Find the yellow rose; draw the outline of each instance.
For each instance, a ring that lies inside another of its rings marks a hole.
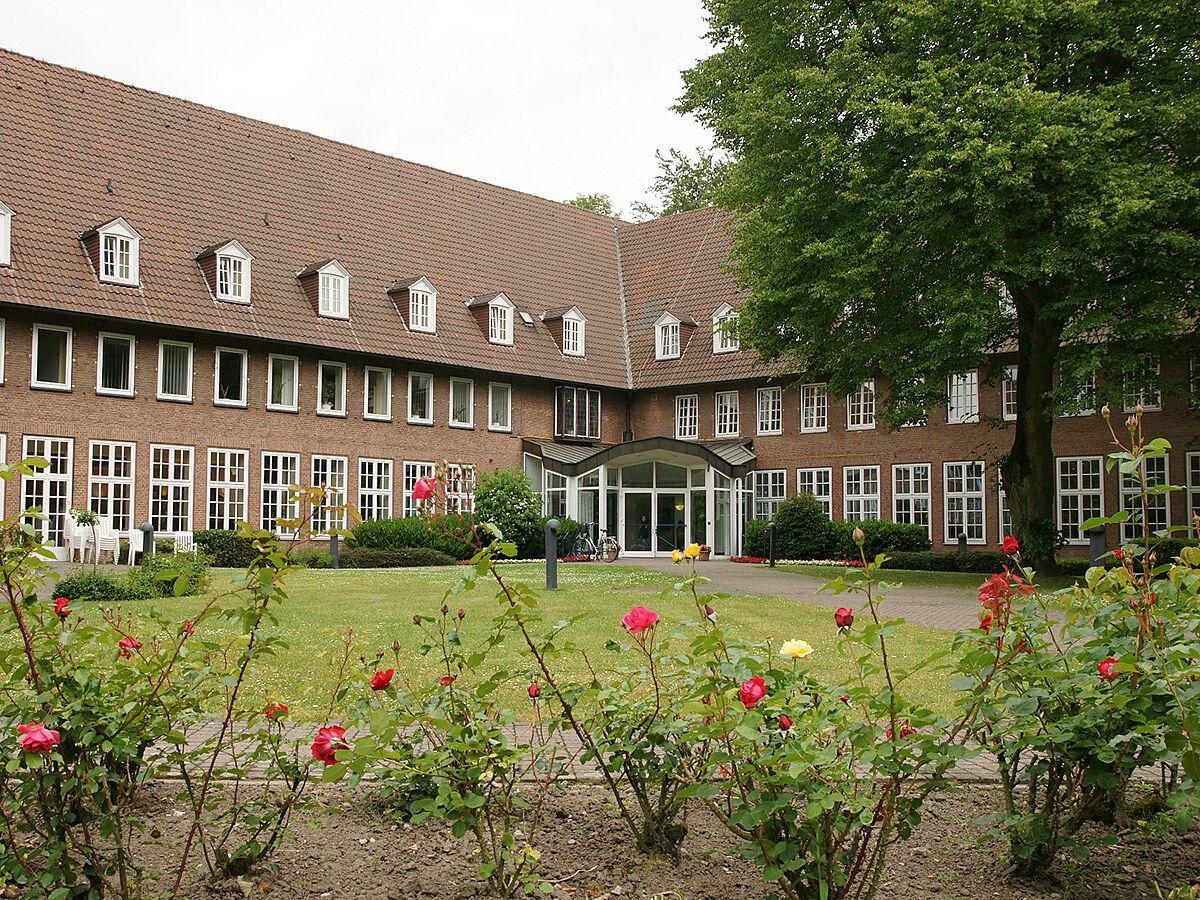
[[[780,649],[780,655],[794,659],[802,659],[808,657],[814,652],[813,647],[803,640],[790,640],[783,643]]]
[[[684,551],[684,555],[691,558],[697,558],[700,554],[700,546],[696,543],[691,543]]]
[[[672,558],[673,562],[677,563],[681,562],[683,558],[683,554],[677,549],[672,551]]]

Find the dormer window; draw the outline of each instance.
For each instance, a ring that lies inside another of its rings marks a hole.
[[[98,242],[98,268],[100,280],[109,283],[133,286],[138,285],[140,280],[139,263],[140,235],[122,218],[118,218],[96,228],[94,233]],[[85,235],[85,241],[90,237]]]
[[[488,315],[489,328],[488,329],[489,341],[496,344],[513,345],[513,314],[514,306],[503,294],[499,294],[488,303],[489,310]]]
[[[428,279],[423,276],[415,279],[410,278],[397,280],[386,290],[405,324],[410,331],[429,333],[435,333],[437,292]]]
[[[664,313],[656,323],[656,359],[660,360],[677,359],[680,355],[680,320],[669,313]]]
[[[11,229],[13,211],[0,201],[0,266],[11,266]]]
[[[315,300],[318,314],[325,317],[345,319],[349,318],[349,301],[348,292],[349,272],[336,259],[309,265],[296,274],[310,300]]]
[[[232,240],[216,253],[216,293],[217,299],[235,302],[249,303],[250,299],[250,270],[252,258],[238,242]]]
[[[586,321],[576,308],[563,316],[563,324],[562,350],[565,355],[584,356],[584,336]]]
[[[409,321],[413,330],[427,332],[435,331],[434,320],[434,296],[431,292],[422,290],[410,290],[409,299]]]
[[[719,353],[737,351],[739,347],[739,340],[737,332],[738,313],[728,304],[723,304],[713,315],[713,353]]]

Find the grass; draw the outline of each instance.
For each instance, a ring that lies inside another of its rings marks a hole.
[[[883,580],[911,587],[957,588],[972,591],[990,576],[976,573],[894,569],[885,569],[882,575]],[[778,569],[826,580],[842,575],[847,569],[843,566],[828,565],[777,565]],[[1073,586],[1080,580],[1072,576],[1053,575],[1038,577],[1037,584],[1047,590],[1055,590]]]
[[[382,668],[393,666],[392,642],[402,645],[397,676],[428,684],[440,676],[433,657],[421,657],[418,650],[425,636],[412,622],[413,614],[438,615],[445,593],[462,575],[458,568],[372,570],[298,570],[288,576],[289,599],[278,609],[278,633],[290,646],[260,663],[246,684],[248,702],[280,700],[299,712],[317,713],[327,707],[343,630],[353,629],[357,647],[353,662],[363,653],[368,670],[374,672],[376,650],[385,649]],[[660,598],[660,592],[674,582],[670,575],[636,567],[570,565],[559,567],[559,592],[542,592],[537,609],[545,626],[580,614],[582,618],[566,634],[585,650],[597,670],[610,670],[632,660],[604,646],[610,640],[629,645],[620,619],[633,605],[644,604],[661,614],[660,630],[696,618],[692,600],[679,593]],[[849,660],[841,653],[830,609],[780,598],[723,595],[712,601],[722,624],[749,641],[805,639],[817,649],[808,662],[815,674],[833,683],[846,682],[852,673]],[[493,584],[481,580],[480,587],[446,599],[452,611],[466,609],[462,638],[468,643],[482,640],[498,607]],[[904,668],[946,646],[952,635],[934,628],[907,625],[888,644],[896,663]],[[533,672],[524,646],[511,637],[498,651],[494,666],[515,671],[505,700],[527,704],[522,694]],[[202,598],[186,597],[126,604],[122,613],[144,623],[152,606],[179,622],[194,617]],[[921,697],[947,714],[952,710],[945,672],[926,671],[910,680],[907,693]],[[539,565],[513,564],[503,567],[505,577],[541,589],[545,570]],[[234,631],[223,622],[204,623],[196,633],[208,639],[234,638]],[[587,669],[577,653],[560,658],[556,668],[582,678]],[[213,589],[228,589],[234,573],[229,570],[213,570]]]

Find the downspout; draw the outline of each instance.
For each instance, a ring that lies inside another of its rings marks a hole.
[[[625,412],[626,422],[622,440],[627,442],[634,439],[632,424],[633,384],[627,315],[627,302],[623,279],[623,272],[619,234],[619,226],[614,225],[614,236],[621,315],[623,347],[627,387],[626,408]]]

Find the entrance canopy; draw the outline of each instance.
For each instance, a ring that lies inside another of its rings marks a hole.
[[[675,457],[690,457],[730,478],[742,478],[756,467],[757,458],[745,441],[685,441],[664,437],[651,437],[617,444],[578,444],[531,439],[523,439],[523,452],[541,458],[546,469],[568,476],[574,476],[591,471],[601,465],[621,466],[645,460]]]

